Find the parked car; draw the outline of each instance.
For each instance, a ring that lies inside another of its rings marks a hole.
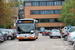
[[[4,42],[4,38],[2,34],[0,32],[0,42]]]
[[[12,30],[15,37],[16,39],[17,34],[17,30],[15,29],[10,29]]]
[[[75,27],[71,27],[67,32],[67,35],[65,39],[68,40],[68,36],[71,35],[69,34],[75,31]]]
[[[68,37],[68,42],[71,42],[73,45],[75,38],[75,31],[71,33],[70,33]]]
[[[6,29],[5,32],[7,32],[8,36],[7,34],[7,39],[10,40],[17,38],[16,37],[14,34],[13,30],[9,29]]]
[[[43,37],[46,33],[46,31],[43,31],[42,34]]]
[[[64,39],[67,35],[67,31],[68,31],[67,27],[64,27],[62,30],[62,36]]]
[[[7,34],[4,30],[0,30],[0,32],[3,36],[4,37],[4,41],[8,40],[7,39]]]
[[[44,35],[48,35],[48,37],[51,32],[51,30],[46,30],[46,34]]]
[[[61,38],[61,34],[59,30],[57,29],[52,29],[52,30],[49,36],[50,36],[50,38],[54,37],[58,37]]]
[[[74,39],[73,50],[75,50],[75,41]]]

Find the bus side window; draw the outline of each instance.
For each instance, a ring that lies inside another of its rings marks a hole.
[[[35,24],[35,30],[38,30],[37,24]]]

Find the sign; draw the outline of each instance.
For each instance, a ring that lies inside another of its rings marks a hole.
[[[21,20],[23,21],[18,21],[18,23],[33,23],[33,20]]]
[[[61,23],[60,25],[62,25]]]
[[[14,23],[14,28],[16,25],[16,23]]]
[[[71,28],[73,26],[67,26],[67,29]]]

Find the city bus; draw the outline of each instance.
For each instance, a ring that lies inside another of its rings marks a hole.
[[[36,39],[34,40],[38,39],[38,26],[37,28],[38,24],[37,26],[38,21],[34,19],[18,19],[16,22],[17,31],[18,35],[17,33],[17,38],[19,41],[23,39]]]

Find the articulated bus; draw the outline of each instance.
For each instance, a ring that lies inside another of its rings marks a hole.
[[[34,40],[38,39],[38,26],[37,28],[38,24],[37,26],[38,21],[34,19],[18,19],[16,22],[17,30],[17,34],[18,32],[17,37],[17,38],[19,41],[23,39],[36,39]]]

